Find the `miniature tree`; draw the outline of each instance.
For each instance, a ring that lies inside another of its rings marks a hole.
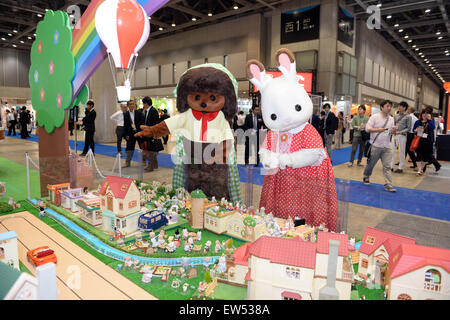
[[[253,230],[256,225],[256,221],[252,216],[248,215],[243,219],[243,223],[246,227],[246,236],[248,236],[253,233]]]
[[[234,239],[230,238],[228,240],[227,248],[229,249],[233,248],[233,240]]]
[[[211,275],[209,270],[208,268],[205,272],[204,276],[204,280],[206,283],[210,283],[212,280]]]
[[[38,25],[36,31],[36,37],[31,49],[31,65],[29,71],[29,82],[31,90],[31,99],[33,107],[36,111],[36,118],[38,125],[40,177],[42,196],[47,196],[48,192],[46,186],[50,184],[55,184],[69,181],[70,177],[68,154],[69,150],[68,141],[68,116],[67,111],[72,105],[72,81],[75,69],[75,59],[71,50],[72,44],[72,29],[70,28],[68,15],[64,12],[48,10],[43,20]],[[86,88],[78,100],[84,99],[86,95]]]

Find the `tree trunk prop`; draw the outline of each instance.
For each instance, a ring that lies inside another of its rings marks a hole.
[[[66,110],[64,123],[62,127],[56,128],[50,135],[43,127],[37,126],[38,133],[39,151],[40,183],[41,191],[41,196],[44,197],[48,196],[48,192],[47,185],[66,183],[70,181],[69,152],[68,120],[68,113]]]

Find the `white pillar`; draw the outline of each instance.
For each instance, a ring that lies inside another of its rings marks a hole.
[[[56,265],[53,263],[47,263],[36,268],[36,276],[38,280],[38,300],[57,300],[58,296],[57,284],[56,275]]]

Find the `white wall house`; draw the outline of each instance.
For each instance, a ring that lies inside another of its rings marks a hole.
[[[10,231],[5,233],[0,233],[0,262],[7,264],[18,270],[19,270],[18,248],[17,243],[17,235],[14,231]]]

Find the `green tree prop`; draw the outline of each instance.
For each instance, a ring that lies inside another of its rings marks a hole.
[[[227,248],[229,249],[233,248],[233,240],[234,239],[230,238],[228,240]]]
[[[207,271],[206,269],[204,276],[204,280],[206,283],[210,283],[212,280],[209,269]]]
[[[69,21],[68,16],[65,12],[48,10],[43,20],[37,25],[36,37],[31,49],[31,66],[29,72],[29,83],[32,91],[31,98],[33,107],[36,111],[36,118],[39,126],[44,127],[48,134],[52,132],[63,125],[65,118],[65,111],[71,106],[72,94],[72,81],[75,69],[75,60],[71,51],[72,43],[72,31],[69,25]]]

